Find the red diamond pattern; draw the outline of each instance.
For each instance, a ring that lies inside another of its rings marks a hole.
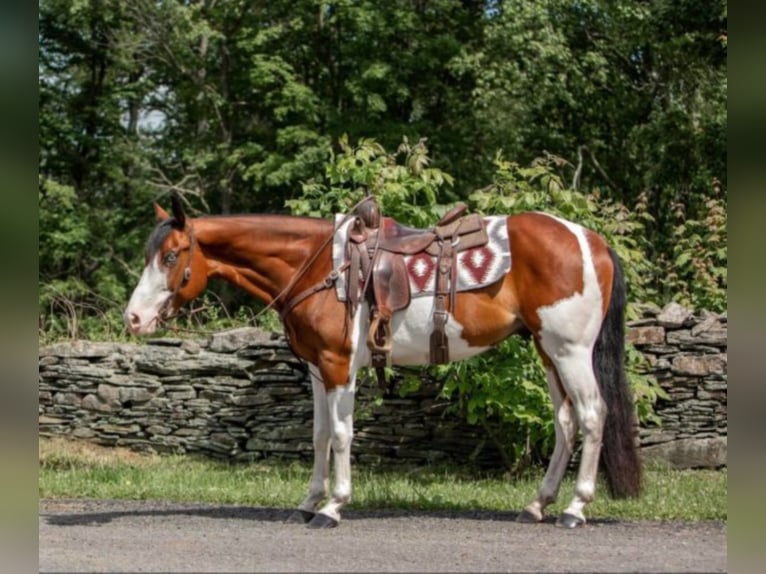
[[[491,249],[486,246],[467,250],[460,255],[460,262],[470,275],[476,284],[481,284],[485,281],[492,264],[496,256]]]
[[[435,264],[432,257],[424,253],[420,253],[411,257],[407,263],[407,267],[409,275],[412,281],[417,288],[419,293],[426,290],[434,273],[435,268]]]

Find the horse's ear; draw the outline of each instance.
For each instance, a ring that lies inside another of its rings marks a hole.
[[[170,216],[159,204],[155,203],[154,204],[154,208],[157,220],[159,221],[163,221],[169,218]]]
[[[172,226],[177,229],[181,230],[185,228],[185,214],[183,210],[183,206],[180,199],[179,195],[174,192],[171,195],[171,210],[175,221]]]

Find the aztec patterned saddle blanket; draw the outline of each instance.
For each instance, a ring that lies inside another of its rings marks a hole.
[[[486,228],[488,240],[485,245],[469,248],[457,254],[457,276],[456,291],[460,292],[485,287],[501,279],[511,269],[511,257],[505,216],[490,216],[482,218]],[[419,253],[403,256],[408,273],[409,286],[412,297],[434,295],[436,287],[436,257],[425,250]],[[349,228],[354,224],[354,220],[348,220],[339,227],[345,216],[338,213],[335,217],[336,229],[333,246],[333,268],[338,269],[348,263],[347,251]],[[348,301],[348,273],[343,273],[338,279],[336,286],[337,297],[341,301]]]
[[[506,217],[482,217],[477,214],[463,215],[466,208],[462,205],[447,213],[435,227],[425,230],[408,228],[390,218],[381,217],[374,197],[360,204],[351,215],[336,215],[333,245],[333,269],[344,270],[336,280],[336,292],[339,300],[347,302],[353,312],[360,301],[365,300],[370,304],[370,322],[367,343],[372,353],[372,364],[380,371],[389,363],[392,336],[390,323],[393,313],[408,308],[412,297],[434,296],[433,331],[431,338],[431,362],[435,364],[449,362],[448,343],[444,327],[447,321],[447,309],[455,309],[455,293],[488,286],[500,280],[510,270],[511,260]]]

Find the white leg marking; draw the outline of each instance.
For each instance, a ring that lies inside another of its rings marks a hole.
[[[357,370],[369,360],[370,353],[366,346],[366,334],[360,326],[368,324],[368,308],[366,304],[360,306],[353,321],[351,339],[352,344],[349,373],[349,380],[346,386],[337,388],[326,394],[330,442],[332,447],[334,467],[334,481],[331,499],[318,511],[340,522],[340,508],[350,501],[352,489],[350,456],[353,437],[353,418]]]
[[[582,455],[575,485],[575,497],[564,512],[585,520],[583,508],[594,499],[597,473],[606,411],[606,405],[601,397],[592,367],[592,354],[589,349],[581,348],[579,353],[574,353],[569,357],[556,359],[555,364],[563,385],[571,398],[579,426],[582,431],[583,441]]]
[[[573,451],[577,427],[571,403],[563,397],[557,374],[553,367],[546,367],[546,376],[554,410],[555,438],[555,447],[546,473],[536,499],[524,509],[534,515],[538,520],[542,520],[545,507],[554,502],[557,498],[562,480]]]
[[[354,381],[345,387],[338,388],[327,394],[330,415],[331,433],[331,439],[335,472],[333,490],[331,499],[318,511],[340,522],[340,508],[351,500],[351,475],[350,452],[353,435],[353,416],[355,393],[355,376]]]
[[[580,248],[583,264],[583,291],[549,306],[537,310],[541,321],[540,343],[553,362],[565,391],[571,399],[577,422],[583,433],[583,452],[575,488],[575,497],[565,512],[585,520],[582,509],[594,496],[605,413],[605,404],[601,396],[592,366],[592,351],[602,323],[602,297],[590,248],[583,228],[576,224],[556,218],[576,236]]]
[[[318,368],[314,364],[309,366],[312,383],[313,401],[314,408],[313,417],[313,433],[314,463],[312,477],[310,483],[308,496],[302,501],[298,508],[312,513],[316,512],[317,507],[327,494],[329,475],[329,462],[331,429],[327,396]]]
[[[156,329],[159,312],[171,293],[167,285],[167,277],[165,273],[160,267],[158,254],[145,268],[137,285],[132,294],[124,314],[126,323],[134,333],[144,335],[153,333]]]

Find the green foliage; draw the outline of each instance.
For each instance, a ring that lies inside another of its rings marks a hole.
[[[639,421],[643,424],[661,425],[661,420],[654,410],[654,405],[658,399],[669,399],[668,394],[654,378],[645,375],[650,366],[646,357],[631,344],[626,342],[625,354],[626,358],[626,368],[633,395]]]
[[[405,136],[395,153],[388,153],[375,139],[361,138],[356,146],[351,146],[344,135],[339,141],[340,153],[333,153],[326,167],[324,180],[304,184],[302,197],[285,202],[293,214],[320,217],[330,217],[336,213],[346,213],[368,193],[375,196],[383,213],[400,221],[415,226],[426,227],[432,225],[448,208],[440,203],[447,195],[447,187],[452,185],[454,180],[450,175],[437,168],[430,167],[431,162],[425,138],[412,145]]]
[[[116,301],[108,299],[91,290],[85,283],[75,278],[64,280],[55,280],[44,283],[41,287],[39,297],[40,302],[39,325],[39,343],[43,345],[64,339],[76,340],[88,337],[105,340],[120,340],[125,338],[120,307]]]
[[[82,255],[99,242],[91,224],[92,210],[79,203],[74,189],[49,179],[41,179],[38,194],[40,268],[39,313],[39,332],[42,343],[64,338],[77,339],[86,333],[109,339],[120,339],[122,329],[122,321],[119,303],[126,295],[125,288],[111,272],[104,273],[100,265],[100,259],[93,254],[89,258]],[[96,287],[91,287],[84,278],[89,274],[96,278]]]
[[[512,336],[490,351],[467,360],[433,368],[435,376],[444,380],[443,396],[456,399],[451,409],[463,415],[469,423],[481,425],[502,455],[508,469],[516,476],[533,463],[539,463],[549,455],[553,448],[554,432],[552,408],[542,365],[531,341]]]
[[[690,307],[721,311],[727,308],[727,216],[725,203],[717,197],[711,197],[704,203],[707,211],[701,220],[686,218],[684,206],[678,203],[674,207],[674,216],[677,223],[673,230],[672,263],[666,266],[670,271],[667,276],[664,292],[667,298],[675,300]]]
[[[87,223],[87,206],[77,205],[77,193],[74,188],[49,179],[41,179],[38,196],[39,222],[39,251],[43,259],[41,267],[45,269],[56,267],[62,268],[71,265],[80,258],[80,253],[86,250],[91,238],[91,231]]]

